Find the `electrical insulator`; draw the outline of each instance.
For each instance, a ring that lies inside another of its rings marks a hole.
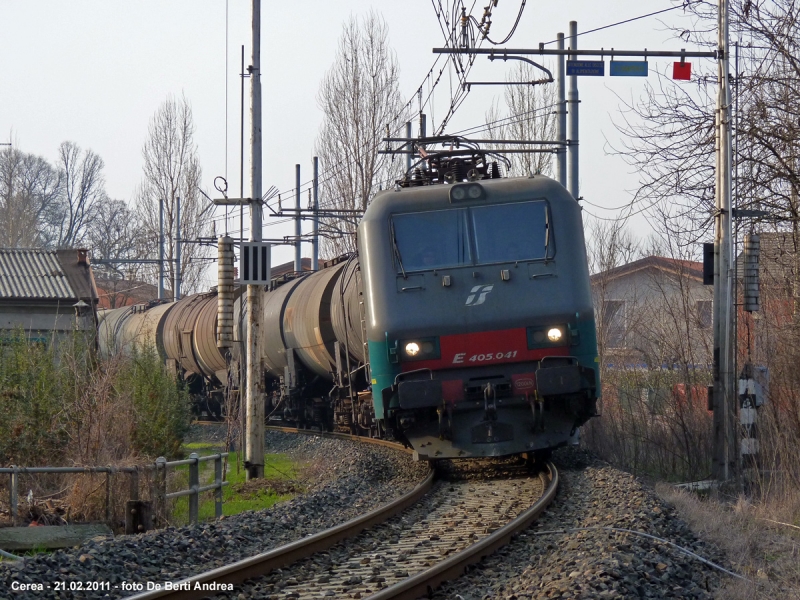
[[[758,234],[747,234],[744,239],[744,310],[750,312],[760,311],[759,257],[760,257],[760,239]]]

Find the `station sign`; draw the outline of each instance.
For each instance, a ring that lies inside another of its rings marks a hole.
[[[566,76],[604,76],[605,72],[605,64],[603,60],[567,60],[566,65]]]
[[[648,77],[648,61],[616,61],[612,60],[610,63],[610,76]]]

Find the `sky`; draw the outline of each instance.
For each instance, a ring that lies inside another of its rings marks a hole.
[[[216,176],[228,177],[230,196],[239,195],[241,46],[245,45],[245,64],[251,64],[251,0],[26,0],[0,0],[0,141],[54,161],[60,142],[72,141],[99,154],[105,162],[106,190],[112,198],[130,200],[142,177],[142,150],[151,117],[168,96],[186,97],[192,108],[196,127],[195,140],[203,172],[203,188],[212,198],[220,195],[212,188]],[[278,2],[262,1],[263,190],[273,186],[288,194],[295,186],[295,164],[301,164],[301,181],[310,181],[314,144],[323,116],[315,99],[322,76],[331,66],[344,21],[374,10],[384,17],[400,67],[400,84],[403,97],[410,100],[422,84],[428,90],[426,76],[437,57],[430,50],[445,44],[431,0],[350,0],[301,0]],[[579,77],[580,109],[580,195],[586,198],[585,211],[609,219],[616,215],[614,208],[628,203],[639,180],[622,158],[609,152],[623,140],[613,124],[620,121],[620,99],[635,100],[644,92],[643,78]],[[670,0],[563,0],[557,3],[528,0],[518,27],[507,47],[534,47],[554,39],[559,31],[568,33],[570,20],[577,20],[579,33],[674,6]],[[679,50],[689,45],[673,38],[666,25],[680,25],[684,18],[680,9],[578,37],[578,48]],[[474,88],[447,128],[452,132],[482,124],[493,97],[503,94],[501,86]],[[500,0],[493,14],[492,37],[504,38],[517,16],[520,0]],[[450,78],[446,72],[426,113],[436,127],[450,102]],[[507,66],[478,56],[470,79],[504,81]],[[272,238],[293,234],[293,225],[265,217],[264,236]],[[249,188],[249,88],[245,86],[245,196]],[[657,84],[655,72],[670,73],[671,59],[650,60],[650,83]],[[284,246],[273,251],[273,265],[293,259],[293,249]],[[646,217],[639,215],[631,223],[638,234],[647,233]],[[229,232],[238,236],[238,217],[229,221]],[[218,235],[225,229],[224,217],[216,221]],[[479,19],[483,3],[476,3],[473,12]],[[304,244],[303,255],[310,256],[310,244]]]

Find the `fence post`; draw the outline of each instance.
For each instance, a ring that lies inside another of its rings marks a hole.
[[[16,466],[12,465],[13,472],[10,475],[10,501],[12,521],[12,526],[17,526],[19,521],[18,506],[18,475]]]
[[[159,512],[161,517],[163,520],[163,525],[165,525],[168,519],[166,492],[166,482],[167,460],[164,456],[156,458],[156,484]]]
[[[215,464],[215,483],[216,487],[215,492],[215,518],[219,519],[222,516],[223,506],[222,473],[223,473],[223,462],[221,454],[217,454],[214,462]]]
[[[197,491],[199,484],[199,462],[197,453],[191,453],[189,459],[194,461],[189,466],[189,486],[192,492],[189,496],[189,512],[190,522],[197,525],[198,519],[199,493]]]

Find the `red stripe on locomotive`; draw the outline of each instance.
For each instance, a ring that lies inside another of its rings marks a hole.
[[[440,345],[440,358],[433,360],[404,362],[401,366],[403,372],[426,368],[437,370],[531,361],[537,361],[547,356],[569,356],[569,349],[566,345],[546,348],[528,349],[526,328],[511,329],[442,336],[439,341]]]

